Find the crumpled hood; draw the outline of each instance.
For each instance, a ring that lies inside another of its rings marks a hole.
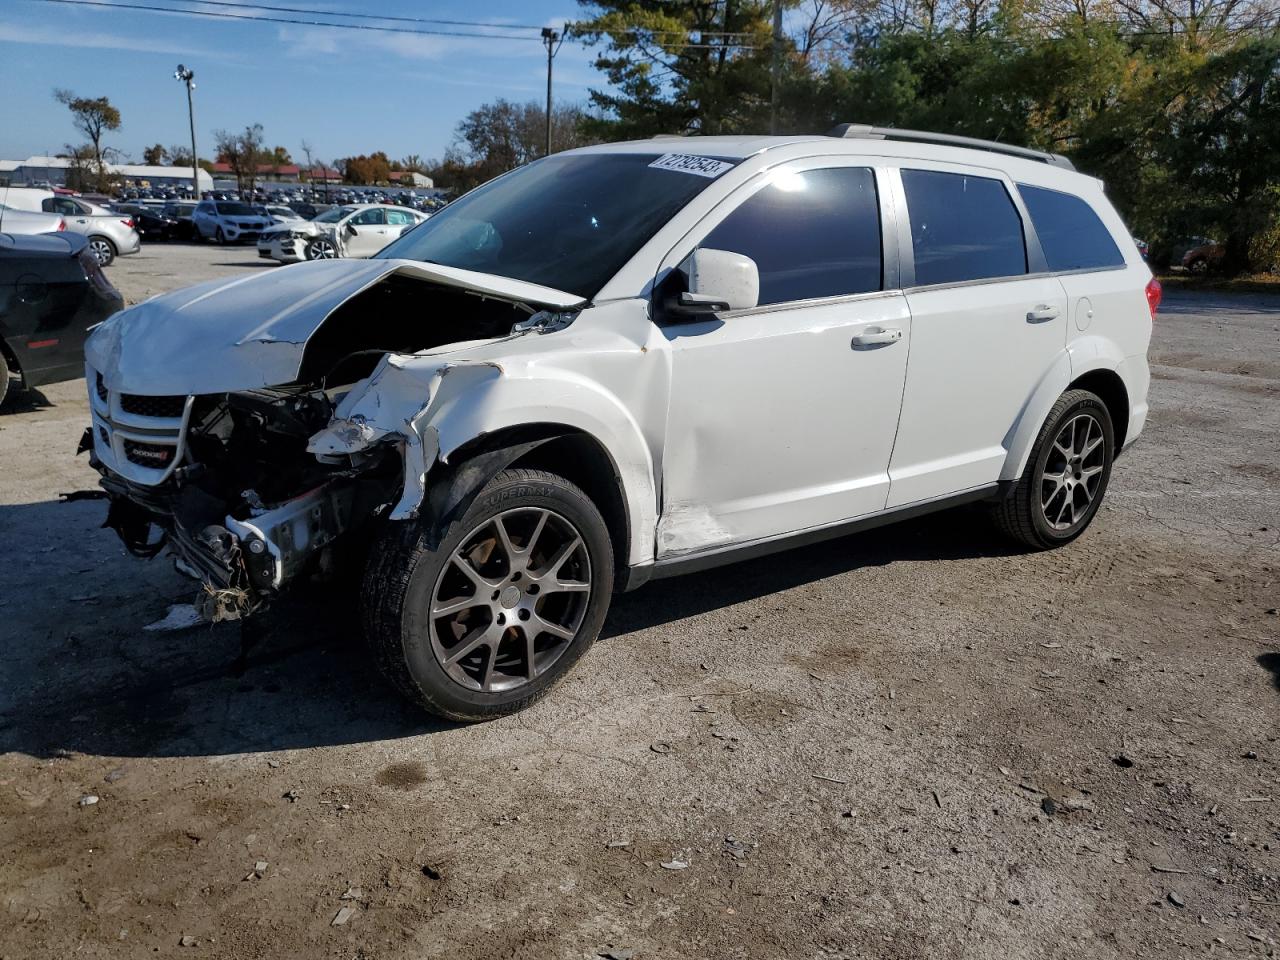
[[[212,281],[161,295],[112,316],[95,330],[84,346],[87,362],[102,374],[108,389],[148,395],[211,394],[283,384],[296,379],[307,341],[339,305],[392,273],[471,290],[501,299],[560,310],[579,308],[587,303],[581,296],[522,281],[445,266],[400,259],[337,259],[301,263],[243,277]]]
[[[270,226],[262,232],[264,237],[269,237],[277,234],[286,235],[290,233],[301,233],[313,236],[319,235],[322,231],[322,225],[306,220],[292,220]]]

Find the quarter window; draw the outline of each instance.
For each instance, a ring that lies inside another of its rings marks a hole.
[[[1057,271],[1100,269],[1124,266],[1124,259],[1112,236],[1089,204],[1080,198],[1063,192],[1019,183],[1018,188],[1029,213],[1050,270]]]
[[[833,168],[796,173],[784,171],[774,175],[772,183],[753,194],[707,235],[700,245],[705,248],[727,250],[748,256],[758,265],[760,280],[759,305],[877,291],[882,287],[881,229],[874,175],[870,168]]]
[[[915,267],[915,284],[925,285],[1024,275],[1028,270],[1021,218],[1002,181],[963,174],[903,169],[901,173],[909,211]]]

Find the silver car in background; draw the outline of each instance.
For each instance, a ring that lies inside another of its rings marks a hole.
[[[67,230],[65,220],[61,216],[16,209],[0,204],[0,232],[27,235],[58,232]]]
[[[132,217],[81,199],[67,196],[52,196],[42,200],[42,211],[62,216],[68,230],[82,234],[87,238],[90,251],[104,268],[112,263],[116,257],[138,253],[141,248],[141,241]]]

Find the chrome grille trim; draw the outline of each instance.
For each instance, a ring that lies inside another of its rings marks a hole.
[[[94,453],[107,468],[126,479],[143,485],[156,486],[166,481],[182,461],[185,453],[185,442],[194,396],[185,397],[180,417],[156,417],[131,414],[124,410],[121,403],[122,393],[109,388],[99,372],[86,365],[86,378],[89,384],[90,410],[94,428]],[[171,446],[175,452],[162,470],[133,462],[126,453],[126,442],[151,446]]]

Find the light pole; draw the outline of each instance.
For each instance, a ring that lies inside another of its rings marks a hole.
[[[198,176],[198,164],[197,159],[192,92],[195,88],[193,71],[180,63],[174,73],[175,79],[185,83],[187,94],[192,154],[193,196],[197,202],[201,199]]]
[[[545,155],[550,155],[551,151],[552,117],[552,66],[553,59],[563,41],[562,33],[545,26],[541,31],[542,40],[547,50],[547,93],[545,127]],[[564,32],[567,33],[567,24]]]

